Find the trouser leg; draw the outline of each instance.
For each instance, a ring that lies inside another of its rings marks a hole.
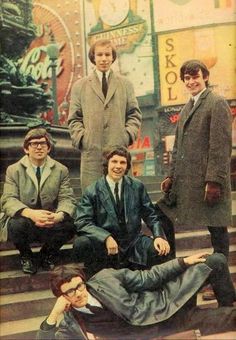
[[[229,331],[232,331],[236,329],[236,307],[207,308],[201,309],[198,306],[189,310],[185,308],[181,308],[178,312],[166,321],[162,322],[159,327],[160,335],[165,335],[184,331],[194,329],[199,329],[202,335],[212,334]]]
[[[228,266],[226,257],[220,253],[215,253],[207,258],[205,263],[212,269],[212,271],[208,279],[211,285],[217,299],[219,306],[232,306],[234,301],[236,300],[235,289],[231,277]]]
[[[19,251],[21,256],[32,256],[32,252],[30,247],[30,243],[36,240],[35,236],[36,228],[34,224],[30,219],[23,217],[14,217],[9,219],[8,225],[8,229],[9,239],[13,242],[15,246]]]
[[[85,267],[91,275],[97,272],[102,269],[107,267],[107,256],[108,258],[104,244],[99,242],[92,242],[88,237],[84,236],[79,236],[74,240],[73,249],[73,256],[75,261],[78,262],[83,262]]]
[[[210,231],[212,247],[213,247],[215,253],[223,253],[226,257],[228,260],[229,254],[229,238],[228,231],[227,227],[208,227],[209,233]]]
[[[42,248],[41,249],[41,253],[45,255],[45,256],[51,254],[56,254],[63,245],[70,240],[71,240],[75,233],[74,223],[72,218],[68,216],[66,216],[64,220],[60,223],[56,224],[51,228],[39,228],[38,227],[39,231],[38,237],[43,244]]]
[[[157,264],[161,264],[173,259],[173,254],[171,251],[169,254],[160,256],[157,252],[156,248],[155,250],[153,239],[150,239],[150,241],[148,247],[146,248],[147,254],[147,268],[151,268],[152,266]]]

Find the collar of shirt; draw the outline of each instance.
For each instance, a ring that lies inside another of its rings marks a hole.
[[[194,101],[194,106],[201,95],[206,89],[205,87],[203,90],[196,95],[194,96],[192,96],[192,98]]]
[[[87,302],[89,305],[98,307],[103,308],[100,302],[88,292],[88,300]],[[85,306],[80,308],[72,307],[76,310],[80,312],[86,313],[89,314],[95,314],[93,313],[92,313],[89,309],[85,307]]]
[[[107,174],[106,179],[108,184],[114,197],[115,197],[114,191],[115,187],[115,184],[118,182],[114,182]],[[119,197],[121,197],[121,190],[123,178],[121,178],[118,183],[118,189]]]
[[[100,71],[96,69],[96,73],[98,77],[100,82],[102,83],[102,80],[103,72]],[[106,73],[105,71],[106,76],[106,80],[108,81],[109,73],[110,75],[110,71],[109,69]]]
[[[46,162],[38,168],[40,168],[40,172],[42,175],[43,169],[44,167]],[[33,168],[35,173],[36,173],[38,166],[35,166],[35,165],[31,163],[31,164]]]

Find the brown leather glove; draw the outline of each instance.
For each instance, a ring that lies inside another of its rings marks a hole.
[[[219,202],[221,195],[221,185],[215,182],[207,182],[205,188],[205,195],[204,199],[210,207],[211,206],[212,206]]]
[[[164,181],[161,182],[161,190],[166,193],[170,191],[173,181],[171,177],[167,177]]]

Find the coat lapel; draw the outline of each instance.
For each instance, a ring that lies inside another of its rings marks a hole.
[[[45,166],[44,166],[41,178],[40,185],[40,187],[41,189],[46,180],[49,176],[50,175],[52,170],[51,170],[54,165],[55,165],[55,161],[49,156],[47,156],[47,158]]]
[[[102,87],[97,75],[95,71],[88,77],[90,78],[88,78],[91,84],[91,86],[96,94],[102,101],[103,103],[105,100],[104,96],[102,92]]]
[[[105,99],[105,103],[104,103],[105,105],[110,101],[114,94],[117,88],[118,84],[118,82],[115,76],[113,71],[111,70],[110,72],[108,86],[108,90],[107,95]]]
[[[34,169],[29,160],[28,156],[26,155],[21,159],[21,163],[26,167],[26,172],[28,176],[29,176],[33,183],[35,187],[37,192],[38,192],[38,183]]]
[[[128,217],[134,212],[132,212],[133,204],[133,200],[134,194],[133,189],[131,183],[127,177],[125,176],[123,180],[124,180],[124,184],[123,182],[124,188],[124,206],[125,218],[125,222],[127,223],[129,219]]]
[[[193,115],[194,113],[201,104],[203,99],[207,96],[210,91],[211,90],[206,89],[202,94],[195,105],[193,107],[189,112],[190,105],[190,100],[187,104],[184,111],[183,116],[184,114],[183,121],[183,128],[184,128],[186,124]]]
[[[108,215],[110,215],[112,219],[117,219],[117,217],[116,212],[111,199],[110,194],[108,190],[107,186],[105,182],[105,177],[102,177],[101,181],[99,183],[98,189],[100,193],[100,197],[101,203],[106,211],[107,211]]]

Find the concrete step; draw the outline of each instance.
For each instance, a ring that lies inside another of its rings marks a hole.
[[[39,291],[38,290],[34,292],[29,292],[13,294],[9,294],[1,296],[0,307],[1,305],[1,322],[5,322],[14,321],[22,319],[22,312],[23,310],[25,320],[32,317],[33,314],[35,318],[36,317],[46,315],[47,315],[52,308],[55,303],[56,299],[51,292],[51,290],[47,290]]]

